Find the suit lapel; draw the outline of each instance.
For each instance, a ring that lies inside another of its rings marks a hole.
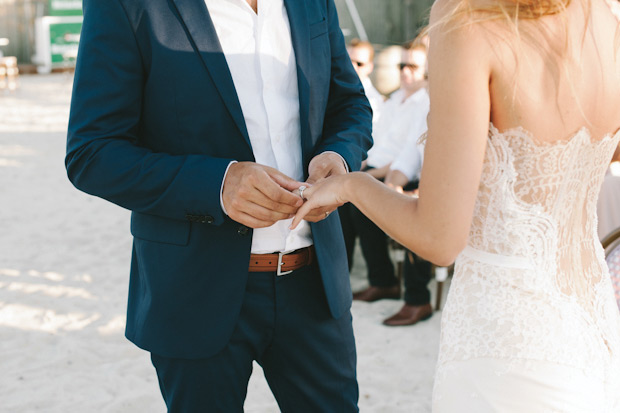
[[[173,0],[180,15],[217,89],[240,131],[250,147],[251,145],[242,111],[233,81],[214,26],[204,0]]]
[[[308,79],[310,74],[310,38],[308,18],[304,0],[284,0],[291,30],[293,49],[294,47],[296,61],[300,107],[301,138],[302,144],[302,154],[304,161],[311,153],[312,145],[308,120],[309,112],[309,102],[310,88]]]

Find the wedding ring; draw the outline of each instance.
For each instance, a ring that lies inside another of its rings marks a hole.
[[[325,218],[327,218],[329,216],[330,212],[328,211],[326,211],[325,214]]]
[[[303,193],[307,187],[303,185],[298,188],[299,194],[299,196],[303,199],[305,199],[303,195]]]

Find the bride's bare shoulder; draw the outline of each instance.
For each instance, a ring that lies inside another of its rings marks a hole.
[[[476,55],[485,54],[495,47],[497,37],[504,37],[498,32],[505,31],[505,27],[499,19],[491,19],[488,14],[471,10],[483,9],[489,0],[436,0],[431,9],[429,25],[431,42],[435,41],[449,50],[457,49],[472,52]]]

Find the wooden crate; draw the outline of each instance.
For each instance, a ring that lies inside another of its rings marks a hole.
[[[14,91],[18,86],[18,82],[19,70],[17,64],[17,58],[13,56],[0,57],[0,88],[5,90]]]

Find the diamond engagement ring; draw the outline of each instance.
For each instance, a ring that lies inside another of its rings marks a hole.
[[[298,188],[299,194],[299,196],[303,199],[305,199],[303,195],[303,193],[307,187],[303,185]]]
[[[325,218],[327,218],[329,216],[330,212],[331,211],[326,211],[325,214]]]

